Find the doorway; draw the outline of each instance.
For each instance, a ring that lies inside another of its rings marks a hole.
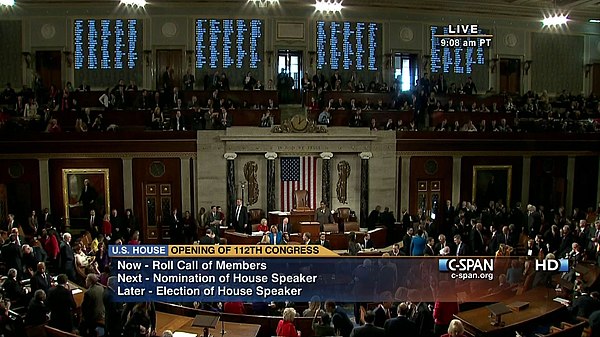
[[[592,80],[591,91],[596,95],[600,95],[600,63],[594,63],[592,66],[591,72]]]
[[[301,80],[303,65],[302,51],[296,50],[279,50],[277,68],[278,73],[276,87],[279,93],[279,104],[298,104],[302,102]]]
[[[171,214],[172,208],[171,184],[167,183],[143,183],[144,199],[144,211],[142,217],[142,232],[144,236],[142,240],[147,243],[155,243],[168,241],[170,238],[170,229],[168,220]]]
[[[509,94],[521,94],[521,60],[516,58],[500,58],[500,84],[499,86],[500,92],[505,92]]]
[[[52,84],[58,89],[62,89],[62,65],[61,50],[51,50],[47,51],[35,51],[35,66],[37,74],[41,77],[43,86],[47,91]]]
[[[412,90],[419,76],[418,54],[410,53],[397,52],[394,56],[394,81],[396,85],[396,92],[408,92]]]
[[[156,51],[156,86],[157,90],[167,89],[167,91],[171,91],[173,87],[177,87],[181,88],[183,71],[182,67],[183,59],[183,52],[179,49],[160,49]],[[169,67],[170,77],[166,76],[167,65]]]

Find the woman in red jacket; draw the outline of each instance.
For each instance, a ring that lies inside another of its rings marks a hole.
[[[433,316],[435,321],[434,330],[434,336],[438,337],[447,332],[450,323],[454,317],[459,311],[458,303],[454,302],[444,302],[436,301],[434,307]]]
[[[298,333],[293,323],[296,313],[295,309],[291,308],[285,308],[283,312],[283,319],[279,321],[276,331],[276,335],[279,337],[298,337]]]
[[[269,228],[267,224],[267,219],[265,219],[263,218],[257,228],[257,231],[265,233],[269,231]]]
[[[102,232],[105,236],[106,237],[112,237],[112,225],[110,221],[110,216],[109,214],[105,214],[102,225]]]

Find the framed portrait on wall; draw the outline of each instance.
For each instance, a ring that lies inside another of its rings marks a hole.
[[[96,216],[101,217],[105,214],[110,212],[110,207],[109,168],[89,169],[62,169],[62,181],[63,197],[65,213],[65,225],[80,228],[85,228],[86,222],[90,215],[91,210],[95,210]]]
[[[482,165],[473,167],[473,175],[472,196],[479,209],[486,207],[490,201],[496,202],[501,201],[506,207],[510,207],[510,202],[512,178],[512,165],[502,165],[490,166]]]

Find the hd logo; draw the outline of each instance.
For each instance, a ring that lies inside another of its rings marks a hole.
[[[565,272],[569,272],[569,259],[546,259],[544,260],[535,260],[535,271],[546,271]]]

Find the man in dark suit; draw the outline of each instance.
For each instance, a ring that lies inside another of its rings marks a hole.
[[[80,333],[84,336],[90,336],[88,337],[96,336],[96,329],[98,325],[104,322],[105,316],[105,309],[103,299],[104,289],[98,282],[98,276],[94,274],[88,274],[86,278],[86,286],[88,289],[84,292],[83,301],[81,305],[82,316],[82,320],[80,328]]]
[[[536,207],[532,205],[528,205],[527,208],[528,212],[527,216],[528,230],[528,234],[530,238],[534,238],[539,232],[541,227],[541,218],[540,214],[536,209]]]
[[[22,250],[18,242],[18,235],[14,233],[11,233],[8,242],[2,246],[1,251],[2,258],[6,264],[6,268],[12,268],[16,269],[18,273],[17,278],[20,278],[22,271]]]
[[[37,270],[31,279],[31,288],[33,292],[39,289],[43,290],[47,293],[51,285],[51,279],[50,275],[46,271],[46,267],[44,262],[39,262],[37,265]]]
[[[104,290],[103,297],[103,302],[105,310],[106,315],[105,320],[105,329],[108,337],[120,337],[122,332],[124,323],[121,321],[121,317],[123,310],[123,306],[121,302],[116,302],[115,300],[117,296],[115,290],[117,287],[117,277],[115,276],[108,277],[107,286]]]
[[[461,236],[458,234],[457,233],[454,237],[454,242],[456,246],[456,256],[466,256],[467,254],[467,248],[465,243],[463,242],[462,241]]]
[[[385,330],[382,328],[374,325],[375,316],[374,312],[370,310],[366,312],[364,319],[365,323],[363,326],[355,327],[351,333],[350,337],[385,337]]]
[[[414,231],[412,227],[408,227],[408,228],[405,235],[404,236],[402,241],[403,243],[403,247],[402,247],[404,255],[409,256],[410,256],[410,248],[413,235]]]
[[[438,255],[435,253],[434,247],[435,241],[434,237],[428,237],[427,242],[424,249],[424,256],[434,256]]]
[[[381,212],[381,206],[377,205],[375,209],[369,214],[367,223],[368,225],[368,229],[371,230],[375,229],[376,225],[380,223],[381,222],[380,218]]]
[[[88,222],[87,229],[95,238],[99,232],[99,230],[102,226],[102,220],[100,216],[96,215],[95,210],[93,209],[91,210],[90,210]]]
[[[323,231],[321,234],[320,232],[319,240],[317,243],[322,246],[328,249],[331,249],[330,241],[326,240],[326,235]]]
[[[171,125],[170,130],[173,131],[184,131],[186,130],[184,117],[182,115],[180,110],[176,110],[178,111],[174,114],[176,115],[171,118]]]
[[[118,213],[117,209],[112,209],[110,216],[110,222],[112,226],[112,231],[113,235],[111,239],[113,240],[125,238],[126,231],[125,228],[122,218]]]
[[[367,231],[367,233],[365,233],[362,244],[364,249],[370,249],[374,248],[373,243],[370,237],[370,235]]]
[[[481,222],[477,222],[475,226],[472,229],[470,235],[471,250],[472,254],[477,256],[481,256],[485,255],[485,243],[483,238],[483,234],[482,232],[483,226]]]
[[[397,311],[398,317],[389,319],[384,323],[385,337],[399,336],[417,336],[417,328],[416,324],[407,317],[409,309],[405,303],[401,303],[398,307]]]
[[[250,234],[252,233],[252,226],[248,222],[248,212],[246,206],[243,206],[241,199],[237,199],[232,221],[233,227],[235,228],[236,232]]]
[[[386,321],[392,318],[396,317],[396,313],[392,313],[391,308],[393,304],[392,302],[391,293],[388,292],[385,296],[389,296],[389,298],[383,302],[373,311],[374,315],[374,320],[373,324],[378,327],[383,328]]]
[[[292,234],[293,233],[292,226],[293,225],[289,224],[289,220],[286,216],[282,221],[282,224],[279,224],[278,227],[279,232],[285,233],[286,232],[290,234]]]
[[[354,325],[345,312],[341,308],[337,307],[335,302],[329,301],[325,301],[325,311],[331,315],[332,319],[331,319],[335,330],[340,332],[338,334],[344,337],[349,337],[354,327]]]
[[[324,231],[324,224],[327,223],[333,223],[333,217],[330,210],[326,205],[324,201],[322,201],[321,200],[319,209],[315,212],[315,216],[314,219],[315,221],[320,223],[320,232]]]
[[[55,287],[50,289],[47,298],[47,305],[51,313],[50,317],[49,326],[67,332],[72,332],[73,328],[72,311],[77,308],[71,291],[67,282],[69,278],[64,273],[58,276],[57,281],[58,285]]]
[[[44,208],[39,216],[38,223],[38,231],[39,231],[38,235],[41,234],[42,229],[50,227],[50,225],[54,226],[56,225],[54,221],[53,217],[50,213],[48,208]]]
[[[220,237],[219,233],[220,229],[220,226],[223,225],[223,219],[221,213],[217,211],[217,206],[212,205],[210,213],[207,216],[207,222],[208,226],[212,231],[215,235],[215,241],[218,242],[220,241]]]
[[[89,179],[84,179],[84,186],[80,196],[79,201],[83,207],[83,211],[85,215],[90,214],[91,210],[95,209],[96,204],[95,203],[98,197],[98,193],[94,187],[90,185]]]
[[[178,244],[183,243],[183,228],[181,220],[182,220],[177,208],[174,208],[170,217],[169,220],[171,238],[172,244]]]
[[[198,242],[199,244],[206,245],[214,245],[215,243],[215,236],[211,229],[209,227],[205,232],[206,235],[200,238]]]
[[[447,200],[446,202],[446,206],[444,209],[444,222],[445,228],[443,229],[444,231],[450,228],[454,222],[455,213],[455,209],[453,205],[452,204],[451,200]]]
[[[304,232],[302,236],[302,241],[304,245],[310,245],[314,243],[311,240],[311,233],[309,232]]]
[[[22,286],[17,279],[17,270],[13,268],[9,269],[7,278],[2,285],[4,290],[4,296],[9,299],[18,306],[28,305],[27,304],[29,300],[27,296],[28,290]]]
[[[576,299],[573,301],[572,305],[568,308],[570,313],[572,314],[574,318],[579,317],[583,317],[587,319],[594,311],[600,310],[600,294],[595,291],[590,293],[584,292]]]
[[[76,278],[74,260],[74,255],[73,250],[70,244],[71,238],[71,233],[63,233],[63,241],[60,246],[60,271],[66,275],[71,281],[75,282]]]

